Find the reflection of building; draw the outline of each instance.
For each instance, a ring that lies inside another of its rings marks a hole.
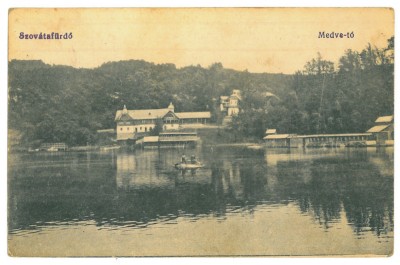
[[[377,146],[378,145],[393,145],[394,143],[394,132],[393,115],[389,116],[386,116],[378,117],[376,121],[375,120],[376,125],[368,130],[367,133],[372,133],[376,141]]]
[[[233,193],[236,199],[239,199],[243,197],[243,185],[241,179],[240,168],[239,164],[230,162],[231,161],[224,161],[223,163],[221,172],[223,172],[221,179],[222,188],[224,192],[224,193],[228,194],[229,193]]]
[[[116,179],[117,187],[123,189],[134,189],[154,187],[174,187],[174,182],[170,179],[159,175],[157,171],[157,165],[158,153],[149,151],[139,156],[136,155],[121,153],[117,155],[116,164],[117,168]]]
[[[233,116],[238,114],[239,112],[239,102],[242,98],[241,99],[241,94],[240,90],[233,90],[232,95],[228,96],[221,96],[220,99],[220,110],[221,112],[225,112],[227,116]]]
[[[123,109],[116,112],[115,120],[117,124],[117,140],[121,140],[136,139],[137,134],[146,134],[154,130],[157,124],[162,127],[163,130],[176,130],[182,127],[189,127],[192,125],[196,126],[208,123],[211,116],[211,112],[175,112],[174,106],[171,102],[167,108],[161,109],[129,110],[128,111],[125,105]]]

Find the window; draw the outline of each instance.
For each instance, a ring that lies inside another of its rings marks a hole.
[[[124,129],[121,127],[120,130],[121,131]]]
[[[147,127],[145,127],[145,132],[147,132]]]
[[[135,132],[138,132],[138,128],[136,126],[135,128]]]
[[[127,127],[127,131],[129,131],[129,129],[131,128]]]

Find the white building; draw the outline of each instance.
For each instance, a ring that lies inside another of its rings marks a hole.
[[[239,103],[242,98],[241,99],[241,94],[240,90],[235,89],[230,96],[220,96],[220,108],[221,112],[226,112],[226,115],[229,116],[234,116],[238,114],[240,110],[239,109]]]
[[[143,134],[150,133],[156,126],[157,122],[161,122],[164,130],[177,130],[184,127],[196,126],[209,123],[211,116],[211,112],[175,112],[174,106],[171,102],[167,108],[159,109],[128,110],[125,105],[122,110],[117,110],[115,118],[116,126],[117,140],[122,140],[135,139],[138,134]]]

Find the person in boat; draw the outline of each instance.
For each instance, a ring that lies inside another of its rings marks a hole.
[[[197,162],[195,155],[192,155],[191,158],[191,162],[192,164],[196,164]]]
[[[186,156],[184,155],[182,155],[181,162],[186,164]]]

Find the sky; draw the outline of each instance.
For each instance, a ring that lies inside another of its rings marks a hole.
[[[290,74],[303,69],[305,63],[315,57],[319,51],[323,58],[336,63],[346,49],[361,50],[369,43],[380,48],[385,47],[389,38],[394,35],[394,11],[387,8],[226,8],[214,8],[118,9],[105,9],[14,9],[9,12],[9,50],[8,59],[42,60],[46,63],[68,65],[81,68],[94,68],[110,61],[137,59],[157,63],[172,63],[179,67],[191,65],[199,65],[207,67],[216,62],[221,62],[225,68],[254,72],[283,73]],[[53,32],[68,33],[72,32],[72,39],[64,40],[43,40],[19,39],[21,32],[28,34],[49,33]],[[320,32],[354,33],[354,38],[318,38]]]

